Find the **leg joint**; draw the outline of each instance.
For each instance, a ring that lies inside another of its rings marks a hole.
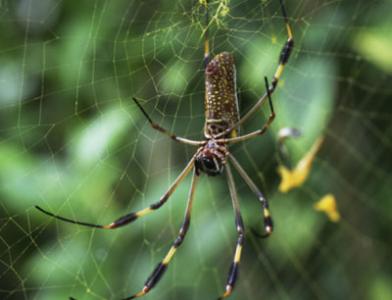
[[[190,218],[187,216],[183,223],[183,224],[180,229],[179,233],[173,244],[174,247],[177,248],[181,245],[189,228],[190,224]]]
[[[236,227],[237,231],[240,236],[243,236],[244,232],[244,226],[242,218],[239,215],[236,219]]]

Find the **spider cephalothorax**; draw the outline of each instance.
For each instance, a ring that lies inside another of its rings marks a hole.
[[[210,176],[215,176],[221,174],[225,165],[228,152],[225,146],[218,143],[214,139],[210,139],[203,147],[200,147],[198,152],[195,158],[195,166],[197,174],[200,174],[200,170],[204,172]]]

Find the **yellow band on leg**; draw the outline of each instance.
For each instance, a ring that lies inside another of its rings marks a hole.
[[[149,207],[146,208],[141,210],[137,212],[136,211],[136,216],[138,217],[142,217],[150,213],[151,211],[152,213],[152,209]]]
[[[274,78],[279,79],[280,79],[280,78],[282,74],[284,69],[284,65],[282,64],[280,64],[277,69],[275,73]]]
[[[172,246],[169,251],[165,257],[162,262],[162,264],[166,265],[169,264],[169,263],[174,255],[177,249],[173,246]]]
[[[242,245],[237,245],[234,258],[234,262],[237,263],[240,261],[241,254],[242,250]]]
[[[265,218],[266,218],[270,217],[270,213],[268,208],[264,208],[263,213]]]
[[[288,34],[289,39],[292,39],[293,37],[291,26],[288,24],[286,24],[286,26]]]

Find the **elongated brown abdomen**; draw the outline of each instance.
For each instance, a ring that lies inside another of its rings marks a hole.
[[[227,52],[222,52],[214,57],[208,64],[205,70],[205,127],[204,131],[207,138],[217,134],[234,125],[239,119],[238,101],[236,92],[236,72],[233,55]],[[238,128],[237,128],[231,132],[230,136],[236,136],[238,132]]]

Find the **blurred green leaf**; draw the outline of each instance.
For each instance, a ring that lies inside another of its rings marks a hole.
[[[0,172],[2,187],[1,192],[3,193],[4,201],[10,207],[17,211],[22,212],[36,204],[41,198],[50,199],[57,199],[65,195],[64,187],[69,181],[68,175],[64,167],[59,162],[55,162],[45,157],[41,159],[35,157],[28,152],[24,151],[12,144],[2,143],[0,146]]]
[[[379,300],[392,299],[392,281],[390,276],[385,276],[384,274],[380,273],[373,277],[371,282],[370,283],[371,285],[369,299],[372,300]]]
[[[289,258],[292,252],[297,257],[302,255],[306,255],[311,248],[319,234],[321,227],[324,222],[324,219],[320,217],[321,215],[314,211],[312,206],[307,204],[309,201],[301,201],[304,197],[299,190],[290,193],[290,195],[286,194],[276,194],[273,200],[273,215],[275,222],[275,230],[274,237],[270,243],[271,250],[270,253],[277,259]]]
[[[302,136],[294,140],[295,146],[289,149],[296,161],[302,157],[310,148],[317,138],[324,134],[332,115],[335,99],[335,84],[333,80],[336,70],[333,62],[322,59],[313,58],[299,61],[294,67],[289,67],[283,81],[278,86],[274,101],[275,110],[277,115],[275,123],[273,127],[276,135],[279,129],[286,127],[293,127],[298,129],[302,132]],[[300,70],[300,76],[298,76],[297,70]]]
[[[119,143],[127,130],[129,130],[132,124],[130,117],[131,116],[134,123],[141,114],[133,114],[131,115],[120,106],[116,106],[109,109],[102,114],[99,115],[85,127],[75,132],[76,136],[76,144],[72,143],[70,145],[70,151],[77,166],[83,168],[88,168],[95,165],[105,158],[110,153],[110,149],[117,143]],[[70,137],[72,142],[74,137]]]
[[[392,74],[392,43],[391,34],[392,26],[384,30],[372,29],[364,29],[359,32],[354,38],[352,46],[354,50],[355,50],[367,60],[382,70],[388,73]]]
[[[26,271],[33,274],[34,277],[41,282],[46,282],[49,280],[51,284],[55,285],[56,284],[61,285],[68,281],[73,280],[76,273],[80,272],[83,263],[88,258],[89,254],[86,250],[86,236],[82,234],[78,236],[73,236],[72,239],[61,238],[61,243],[54,245],[50,245],[42,248],[42,252],[36,252],[34,256],[26,266]],[[72,248],[72,252],[68,250]],[[54,274],[57,276],[52,276]]]
[[[244,62],[240,66],[238,73],[240,86],[244,84],[256,93],[260,94],[265,91],[264,77],[273,74],[277,66],[278,58],[282,45],[276,41],[276,37],[271,37],[271,39],[252,39],[249,43],[244,56]]]
[[[24,74],[20,68],[19,64],[15,61],[9,59],[5,61],[0,61],[1,68],[0,69],[0,108],[4,106],[11,105],[15,105],[30,94],[35,86],[35,82],[30,74]]]
[[[162,88],[165,93],[176,94],[184,94],[187,88],[189,82],[189,78],[191,71],[191,65],[180,61],[178,61],[169,65],[166,69],[163,75],[161,80]]]

